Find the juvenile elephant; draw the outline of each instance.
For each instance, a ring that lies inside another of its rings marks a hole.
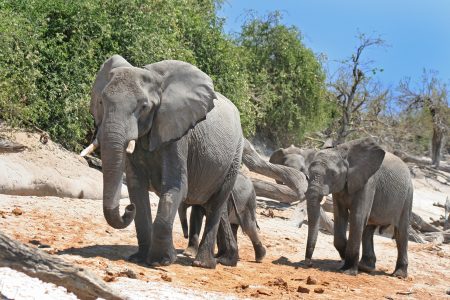
[[[253,246],[255,254],[255,261],[260,263],[265,256],[266,250],[260,240],[258,232],[258,227],[256,219],[256,196],[252,181],[247,177],[241,173],[239,173],[231,194],[228,201],[228,213],[234,238],[237,242],[237,232],[240,225],[245,233],[249,236]],[[184,253],[189,256],[195,256],[197,252],[199,243],[198,239],[201,229],[203,220],[204,212],[203,208],[199,206],[192,206],[191,210],[188,234],[188,224],[186,215],[187,205],[183,203],[179,209],[179,215],[183,230],[184,236],[189,239],[188,246]],[[223,240],[231,237],[225,236],[225,232],[220,229],[218,240],[218,257],[227,255],[227,245]]]
[[[408,167],[397,157],[390,153],[386,152],[370,138],[351,141],[333,148],[322,150],[317,153],[309,168],[309,185],[306,193],[308,220],[308,235],[305,262],[310,265],[318,234],[319,226],[320,200],[326,195],[333,193],[334,213],[334,244],[344,262],[342,270],[349,274],[356,275],[359,269],[363,271],[370,271],[375,269],[376,258],[373,245],[373,235],[377,226],[384,227],[390,225],[395,227],[395,238],[397,246],[398,254],[394,275],[398,277],[406,277],[408,264],[407,252],[409,219],[411,214],[413,195],[413,187]],[[358,265],[360,243],[362,242],[362,258]],[[348,242],[346,237],[347,223],[350,224]]]
[[[173,244],[172,231],[175,215],[181,202],[202,206],[206,214],[206,227],[193,265],[214,269],[216,262],[213,254],[219,222],[230,235],[231,228],[224,210],[240,167],[243,145],[243,138],[238,109],[227,99],[214,91],[211,78],[197,68],[185,62],[170,60],[154,63],[141,68],[134,67],[119,55],[114,55],[103,64],[96,77],[91,96],[91,109],[97,129],[97,139],[83,153],[84,155],[100,144],[103,169],[103,208],[106,221],[114,228],[125,228],[135,219],[139,251],[129,258],[134,261],[144,261],[152,265],[168,265],[175,261],[176,253]],[[131,202],[122,217],[119,211],[119,197],[124,167]],[[157,214],[153,225],[149,201],[149,190],[155,191],[160,197]],[[238,247],[231,239],[229,249]]]
[[[308,175],[308,169],[311,162],[316,152],[314,149],[302,149],[298,148],[293,145],[289,147],[285,148],[280,148],[272,153],[269,159],[269,162],[286,166],[296,169],[302,172],[306,175]],[[282,182],[276,181],[280,184]]]

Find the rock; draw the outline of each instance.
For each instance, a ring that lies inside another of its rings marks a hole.
[[[299,286],[297,290],[297,292],[302,293],[309,293],[310,291],[309,289],[305,287]]]
[[[425,175],[422,170],[419,169],[421,168],[416,167],[415,168],[411,168],[413,169],[411,170],[414,176],[414,178],[421,179],[425,178]]]
[[[310,276],[308,276],[306,283],[309,285],[313,285],[317,284],[317,280],[314,278]]]
[[[161,279],[168,282],[172,282],[172,278],[166,274],[165,273],[161,275]]]
[[[318,287],[314,289],[314,292],[320,294],[324,293],[324,289],[320,287]]]
[[[443,177],[438,175],[436,178],[437,181],[443,184],[447,184],[447,180]]]
[[[133,270],[127,269],[123,271],[118,274],[118,276],[131,278],[132,279],[137,279],[137,275],[136,274]]]
[[[115,281],[116,277],[109,275],[107,275],[103,277],[103,280],[106,282],[111,282]]]
[[[23,214],[23,211],[19,208],[17,207],[13,209],[12,212],[15,216],[19,216]]]

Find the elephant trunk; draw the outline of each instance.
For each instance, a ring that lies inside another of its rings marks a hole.
[[[124,160],[126,139],[125,130],[117,130],[111,131],[109,130],[103,133],[103,138],[101,143],[102,147],[102,152],[103,186],[103,210],[105,218],[108,224],[114,228],[118,229],[122,229],[128,226],[134,219],[136,213],[134,204],[127,205],[123,216],[120,215],[120,198],[124,166]]]
[[[321,197],[319,192],[316,191],[312,188],[308,188],[306,194],[307,204],[308,226],[308,234],[306,250],[305,259],[306,264],[309,266],[311,265],[311,261],[317,240],[320,222],[320,201]]]

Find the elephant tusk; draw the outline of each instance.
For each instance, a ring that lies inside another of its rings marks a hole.
[[[135,140],[130,140],[130,142],[129,142],[127,147],[126,150],[127,153],[132,154],[134,152],[135,146]]]
[[[83,150],[80,154],[81,157],[83,157],[91,153],[96,149],[98,145],[97,145],[94,143],[91,144]]]

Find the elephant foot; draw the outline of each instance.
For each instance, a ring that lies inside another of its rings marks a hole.
[[[141,263],[145,262],[146,258],[146,254],[142,253],[139,251],[129,256],[127,260],[130,262],[135,263]]]
[[[162,266],[167,266],[171,264],[176,261],[176,257],[177,258],[175,249],[172,247],[167,251],[159,250],[155,250],[151,249],[149,255],[146,260],[146,263],[151,266],[155,267]]]
[[[148,252],[149,246],[147,245],[140,245],[138,251],[127,258],[127,260],[133,263],[144,263],[146,259]]]
[[[255,261],[259,263],[262,262],[262,261],[266,255],[266,251],[265,247],[261,244],[254,246],[255,254]]]
[[[358,271],[358,266],[355,266],[345,263],[344,264],[339,270],[345,274],[354,276],[357,275]]]
[[[215,269],[217,264],[216,259],[212,258],[214,259],[212,259],[208,261],[203,261],[197,260],[197,259],[193,261],[192,266],[197,267],[211,269]]]
[[[351,268],[349,269],[343,270],[341,269],[342,272],[347,275],[356,276],[358,274],[358,270],[353,268]]]
[[[398,278],[407,278],[408,274],[407,276],[407,269],[405,268],[397,268],[392,275]]]
[[[359,271],[366,272],[366,273],[370,273],[374,271],[375,269],[375,263],[373,259],[366,259],[363,257],[359,263],[358,266]]]
[[[195,257],[197,254],[198,250],[197,248],[193,246],[190,246],[186,248],[183,252],[184,255],[188,257]]]
[[[306,267],[311,268],[312,266],[312,259],[310,258],[305,258],[305,261],[304,262]]]
[[[239,258],[237,254],[230,254],[228,255],[222,255],[217,258],[217,263],[227,266],[233,266],[233,267],[237,265],[237,262]]]

